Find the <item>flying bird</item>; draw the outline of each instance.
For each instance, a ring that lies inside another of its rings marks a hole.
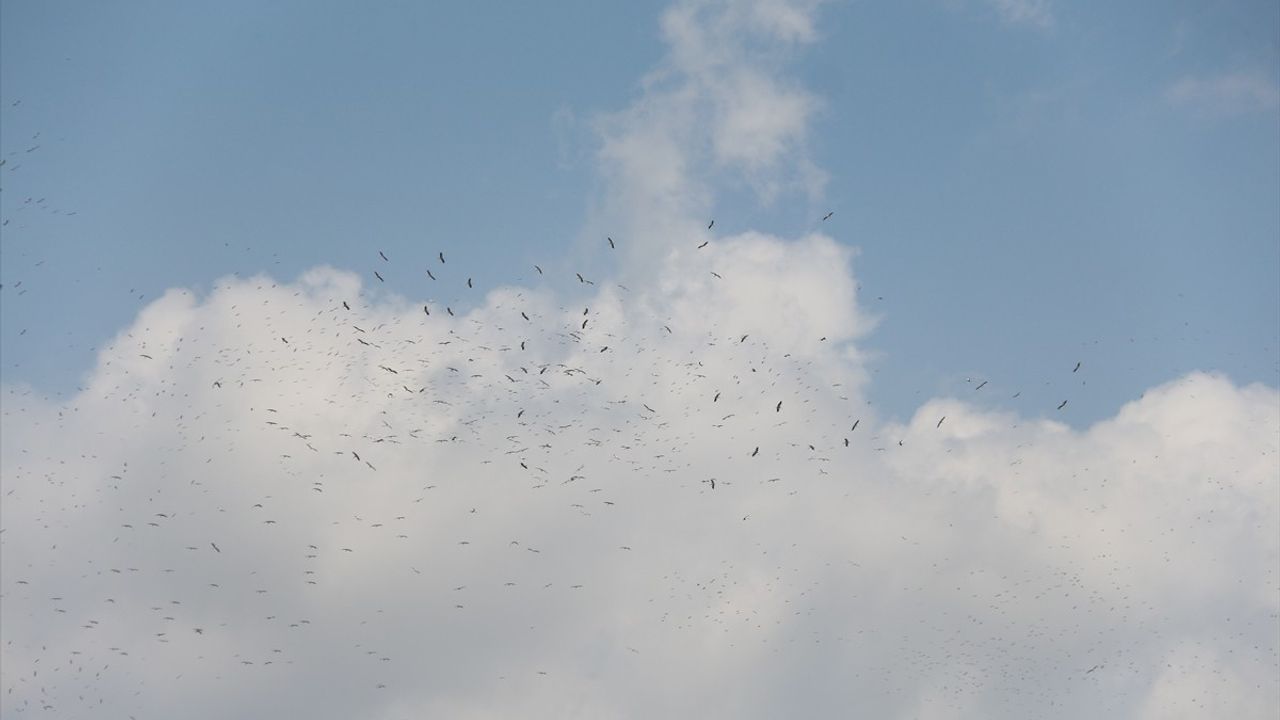
[[[427,276],[435,282],[436,278],[429,269],[426,272]]]
[[[385,254],[380,250],[379,249],[379,254],[384,261],[389,261],[389,260]]]
[[[346,301],[341,302],[346,310],[350,310],[351,309],[349,305]]]
[[[975,391],[980,389],[990,382],[985,380],[975,388]]]
[[[544,274],[542,269],[538,265],[534,265],[536,271],[541,275]]]
[[[376,271],[374,271],[374,273],[378,280],[382,282],[385,282],[384,278]]]
[[[935,427],[939,429],[941,425],[946,418],[946,416],[942,416]]]
[[[219,553],[221,552],[217,545],[215,543],[211,542],[210,544],[215,551]]]
[[[1059,410],[1063,409],[1067,404],[1068,400],[1064,400],[1057,408]]]
[[[616,246],[614,242],[611,237],[607,237],[607,240],[611,249],[616,249]]]
[[[1081,362],[1077,362],[1072,372],[1074,373],[1078,371],[1080,368],[1082,363]]]
[[[708,230],[712,228],[714,225],[714,219],[712,219],[707,227]]]
[[[826,214],[822,219],[824,222],[834,215],[834,211],[831,211]]]
[[[446,262],[445,259],[443,252],[439,252],[438,255],[439,261],[443,264]]]
[[[468,278],[467,281],[467,286],[468,288],[472,288],[473,286],[472,282],[472,278]]]
[[[775,411],[776,412],[780,412],[780,410],[782,406],[782,401],[779,401],[776,406]]]

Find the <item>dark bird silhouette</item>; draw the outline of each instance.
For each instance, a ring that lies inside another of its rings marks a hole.
[[[446,309],[447,313],[451,316],[454,316],[454,314],[450,307],[447,306]]]
[[[834,211],[830,212],[828,212],[822,219],[824,222],[834,215]]]
[[[709,243],[709,239],[708,241],[705,241],[697,247],[697,249],[701,249],[706,247]]]
[[[775,411],[776,412],[780,412],[780,410],[782,406],[782,401],[779,401],[776,406]]]
[[[374,273],[378,280],[382,282],[385,282],[384,278],[376,271],[374,271]]]
[[[349,305],[346,301],[342,302],[344,308],[347,310],[351,309]]]
[[[1059,410],[1063,409],[1067,404],[1068,400],[1064,400],[1057,408]]]
[[[544,274],[542,269],[538,265],[534,265],[536,271],[541,275]]]
[[[575,274],[580,282],[581,283],[585,283],[585,280],[583,276],[579,273],[575,273]]]
[[[611,249],[616,249],[616,246],[614,242],[611,237],[607,237],[607,240]]]
[[[217,552],[219,553],[221,552],[217,545],[215,543],[211,542],[210,544],[213,549]]]
[[[751,458],[757,456],[759,451],[759,447],[757,445],[751,454]]]
[[[446,262],[445,259],[443,252],[439,252],[438,255],[439,261],[443,264]]]
[[[467,280],[467,285],[468,289],[473,287],[472,280],[473,279],[469,278]]]
[[[707,229],[711,229],[714,225],[714,219],[712,219],[707,227]]]
[[[390,261],[387,257],[383,252],[379,250],[379,254],[384,261]]]
[[[935,427],[939,429],[941,425],[946,418],[946,416],[942,416]]]
[[[1080,368],[1082,363],[1081,362],[1077,362],[1072,372],[1074,373],[1078,371]]]
[[[978,385],[975,389],[975,391],[980,389],[990,382],[985,380],[983,382]]]
[[[860,422],[860,419],[856,420],[855,421],[851,428],[851,432],[856,430],[857,427]]]
[[[423,307],[424,312],[426,315],[430,315],[429,308],[426,304]]]
[[[437,279],[429,269],[426,272],[427,276],[434,281]]]

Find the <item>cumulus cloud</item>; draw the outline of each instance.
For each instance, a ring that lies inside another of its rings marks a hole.
[[[538,288],[496,287],[465,314],[329,267],[293,279],[225,279],[204,295],[175,289],[149,305],[104,350],[76,396],[61,402],[6,384],[1,419],[4,714],[175,717],[994,717],[1269,717],[1278,705],[1280,392],[1199,372],[1151,389],[1107,420],[1079,430],[1051,420],[1053,408],[994,413],[967,399],[934,398],[904,423],[883,419],[867,401],[864,353],[876,320],[858,304],[855,252],[826,236],[713,235],[697,222],[715,184],[698,166],[707,157],[737,172],[787,178],[804,160],[801,131],[766,129],[719,152],[718,86],[690,78],[710,67],[756,62],[785,96],[802,97],[763,62],[743,59],[741,41],[785,49],[814,38],[811,3],[680,3],[663,21],[680,81],[650,86],[632,107],[603,126],[602,160],[611,200],[600,216],[631,224],[636,255],[622,251],[621,284],[599,276],[585,297],[573,277]]]

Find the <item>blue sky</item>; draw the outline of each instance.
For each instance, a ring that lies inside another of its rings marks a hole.
[[[596,118],[625,105],[662,52],[655,3],[437,6],[389,3],[357,8],[335,3],[135,3],[122,6],[5,1],[0,8],[1,180],[4,377],[54,394],[71,389],[92,365],[92,351],[124,327],[145,300],[175,286],[207,289],[220,275],[265,272],[286,280],[319,263],[368,272],[380,248],[400,263],[399,291],[450,295],[415,283],[434,252],[445,249],[484,286],[531,281],[529,264],[563,262],[597,240],[585,221],[598,197]],[[997,405],[1017,391],[1061,394],[1047,379],[1082,359],[1091,370],[1089,396],[1067,411],[1070,422],[1095,421],[1150,386],[1194,369],[1220,370],[1238,381],[1277,383],[1280,316],[1280,149],[1276,97],[1280,9],[1268,2],[1024,4],[963,2],[853,3],[832,3],[820,9],[817,42],[780,62],[821,104],[807,135],[813,161],[829,178],[819,197],[790,191],[764,201],[730,176],[716,182],[712,207],[718,228],[795,234],[831,209],[837,213],[822,229],[859,251],[855,269],[866,300],[882,321],[865,346],[877,353],[871,397],[890,413],[905,417],[928,396],[965,391],[965,378],[992,378]]]

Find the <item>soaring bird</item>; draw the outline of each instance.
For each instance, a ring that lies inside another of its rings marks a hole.
[[[946,418],[946,416],[942,416],[942,417],[938,422],[936,426],[936,428],[940,428],[941,425]]]
[[[467,285],[468,289],[473,287],[472,278],[468,278],[467,281]]]
[[[990,382],[985,380],[983,382],[978,385],[975,389],[975,391],[980,389]]]
[[[389,261],[389,260],[385,254],[380,250],[379,249],[379,254],[384,261]]]
[[[1068,400],[1064,400],[1057,408],[1059,410],[1063,409],[1067,404]]]
[[[378,280],[382,282],[385,282],[384,278],[376,271],[374,271],[374,273]]]
[[[1081,366],[1081,362],[1077,362],[1072,372],[1074,373],[1078,371],[1079,370]]]
[[[607,240],[611,249],[616,249],[616,246],[614,242],[611,237],[607,237]]]
[[[751,455],[751,457],[753,457],[757,456],[759,451],[759,447],[757,445],[753,451]]]
[[[347,310],[350,310],[350,308],[349,304],[345,301],[342,302],[344,308]]]
[[[443,252],[439,252],[438,255],[439,260],[443,265],[445,262],[445,260]]]
[[[211,542],[210,544],[215,551],[219,553],[221,552],[217,545],[215,543]]]
[[[707,227],[707,229],[711,229],[714,225],[714,219],[712,219]]]
[[[705,241],[697,247],[697,249],[701,249],[706,247],[709,243],[709,239],[708,241]]]
[[[434,281],[436,278],[429,269],[426,272],[427,276]]]
[[[834,211],[831,211],[826,214],[822,219],[824,222],[834,215]]]
[[[543,270],[539,266],[535,264],[534,266],[539,275],[543,274]]]
[[[575,273],[575,274],[580,282],[581,283],[585,283],[585,280],[583,276],[579,273]]]
[[[426,315],[430,315],[429,308],[426,304],[423,307],[424,312]]]
[[[775,412],[780,412],[781,407],[782,405],[782,401],[779,401],[775,409]]]

